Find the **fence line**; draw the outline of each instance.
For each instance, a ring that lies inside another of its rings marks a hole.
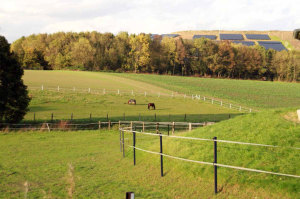
[[[300,150],[300,148],[296,147],[289,147],[274,145],[270,145],[254,143],[242,142],[235,141],[223,140],[219,140],[203,138],[187,137],[179,136],[169,135],[171,136],[161,134],[157,134],[146,132],[142,132],[130,130],[130,127],[126,127],[128,128],[123,128],[119,129],[125,132],[128,132],[148,135],[155,136],[159,136],[173,138],[181,139],[196,140],[203,141],[218,142],[227,143],[243,145],[260,146],[264,147],[279,148],[288,148],[298,150]]]
[[[125,157],[124,140],[124,133],[127,132],[131,132],[133,135],[133,146],[128,146],[133,148],[133,153],[134,165],[136,165],[136,155],[135,151],[136,149],[141,151],[158,155],[160,155],[160,160],[161,174],[162,178],[164,176],[163,169],[163,156],[179,160],[196,163],[214,166],[214,186],[215,194],[219,193],[218,192],[217,177],[217,168],[220,167],[228,168],[252,172],[269,174],[288,177],[299,178],[300,178],[300,176],[298,175],[288,174],[276,172],[248,168],[242,167],[223,164],[217,163],[217,141],[218,143],[217,137],[212,138],[214,139],[195,138],[187,137],[173,136],[169,136],[169,137],[174,138],[189,139],[205,141],[213,141],[214,147],[214,162],[207,162],[188,159],[174,156],[166,154],[163,153],[163,150],[162,137],[167,135],[157,134],[147,133],[135,131],[132,130],[132,127],[127,127],[123,128],[119,128],[120,134],[120,151],[123,152],[123,157]],[[147,135],[155,136],[159,136],[160,140],[160,152],[157,152],[151,151],[136,147],[136,133],[139,133]],[[234,142],[236,141],[219,140],[222,142],[224,142],[232,144],[240,144],[269,147],[282,147],[280,146],[268,145],[252,143]],[[299,150],[299,148],[293,147],[288,147],[290,148]],[[123,146],[123,151],[122,149]]]
[[[228,165],[216,163],[207,162],[194,160],[187,159],[173,156],[157,152],[150,151],[136,147],[130,146],[128,147],[134,148],[141,151],[158,155],[161,155],[167,157],[184,161],[207,165],[216,166],[227,168],[237,169],[240,170],[256,172],[260,173],[264,173],[283,176],[289,177],[300,178],[300,176],[296,175],[280,173],[267,171],[255,169],[241,167]]]
[[[217,105],[219,105],[226,108],[238,110],[242,112],[258,112],[258,110],[233,104],[219,99],[209,97],[198,94],[190,94],[192,95],[183,94],[176,92],[169,93],[153,92],[154,91],[149,92],[143,91],[145,92],[139,92],[131,90],[125,90],[121,91],[120,89],[115,90],[111,89],[108,90],[104,88],[100,90],[101,89],[81,88],[74,88],[76,87],[68,88],[63,88],[59,86],[55,87],[50,87],[44,88],[46,87],[42,85],[41,87],[33,86],[29,86],[28,88],[30,89],[45,90],[61,92],[62,91],[69,91],[85,93],[104,94],[102,95],[108,94],[112,94],[121,95],[123,94],[135,96],[135,95],[148,96],[157,96],[158,98],[161,96],[172,97],[170,98],[178,97],[186,99],[186,98],[194,100],[201,100],[205,102]]]

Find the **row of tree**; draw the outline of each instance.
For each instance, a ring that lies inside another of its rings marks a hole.
[[[62,69],[99,71],[112,71],[123,72],[127,71],[139,73],[153,73],[179,75],[188,75],[205,76],[227,78],[276,80],[285,81],[299,81],[300,75],[300,53],[295,51],[285,51],[277,52],[273,50],[266,50],[262,47],[258,45],[250,47],[239,45],[235,45],[229,42],[217,42],[202,38],[193,40],[184,40],[180,37],[176,38],[164,37],[157,36],[153,38],[148,34],[130,35],[126,32],[121,32],[115,36],[110,33],[101,33],[95,32],[68,33],[62,32],[51,34],[39,34],[21,38],[17,40],[11,45],[11,49],[16,55],[23,68],[28,69],[53,69],[57,70]]]

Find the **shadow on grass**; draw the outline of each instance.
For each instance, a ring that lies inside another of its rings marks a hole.
[[[67,121],[73,123],[93,123],[101,121],[101,122],[105,122],[109,121],[113,122],[124,121],[137,121],[160,122],[191,122],[195,123],[202,122],[218,122],[230,119],[245,113],[216,114],[178,114],[160,115],[153,112],[153,114],[141,115],[141,114],[133,116],[127,116],[123,115],[117,116],[111,116],[107,115],[100,117],[98,116],[88,115],[84,118],[75,118],[76,116],[75,114],[72,120],[71,117],[71,113],[69,117],[55,115],[57,114],[53,113],[53,120],[51,119],[51,115],[49,115],[49,119],[42,120],[38,118],[37,114],[35,120],[25,120],[21,123],[33,123],[52,122]],[[151,110],[148,112],[151,113]]]

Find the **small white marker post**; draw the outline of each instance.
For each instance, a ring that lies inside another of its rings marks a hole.
[[[90,91],[90,87],[88,90],[89,94],[91,90]]]
[[[42,92],[44,89],[43,84],[41,87]]]
[[[147,92],[145,92],[145,97],[147,94]]]
[[[240,105],[239,111],[241,111],[242,107]]]
[[[231,110],[232,106],[230,103],[230,108]]]
[[[58,85],[57,91],[58,89],[58,93],[60,89]]]
[[[120,94],[120,92],[118,88],[118,93],[116,94]]]
[[[75,87],[73,87],[73,91],[75,92]]]
[[[214,101],[212,98],[212,103],[213,105]]]
[[[223,103],[221,100],[221,105],[222,107]]]
[[[204,98],[203,96],[204,102],[206,100],[205,96]]]
[[[134,94],[132,89],[132,92],[131,92],[133,96]]]

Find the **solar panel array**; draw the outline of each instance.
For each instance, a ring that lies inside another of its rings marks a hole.
[[[277,51],[287,50],[283,45],[281,42],[277,41],[258,41],[259,45],[263,46],[264,47],[268,50],[269,49],[273,49]]]
[[[194,34],[193,39],[201,38],[205,38],[213,40],[216,40],[217,36],[215,35],[195,35]]]
[[[233,41],[232,43],[245,45],[248,46],[254,46],[255,44],[255,42],[251,41]]]
[[[248,39],[255,40],[271,40],[269,36],[270,35],[264,34],[246,34],[246,38]]]
[[[163,37],[161,38],[168,37],[174,38],[179,36],[179,34],[162,34],[161,36]]]
[[[243,35],[241,34],[220,34],[220,39],[223,40],[244,40]]]

